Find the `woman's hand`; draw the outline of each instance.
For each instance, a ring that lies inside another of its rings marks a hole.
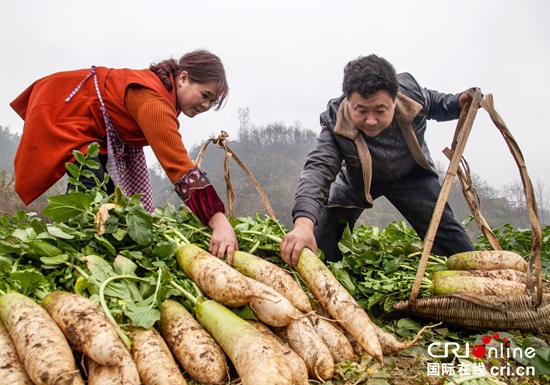
[[[280,245],[281,258],[290,266],[293,267],[297,264],[299,256],[303,248],[308,248],[317,254],[317,246],[313,231],[314,225],[313,221],[306,217],[298,217],[295,221],[293,230],[288,233],[284,236]]]
[[[212,230],[212,235],[209,247],[209,252],[213,255],[222,258],[227,254],[229,265],[232,265],[234,251],[238,250],[238,242],[233,229],[223,212],[218,212],[212,216],[208,223],[209,226]]]

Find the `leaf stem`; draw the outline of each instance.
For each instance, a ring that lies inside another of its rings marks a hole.
[[[195,290],[199,293],[198,298],[194,296],[174,281],[172,280],[171,279],[170,284],[180,292],[194,305],[196,305],[198,301],[203,295],[201,291],[196,284],[192,281],[191,282]]]
[[[105,294],[104,292],[107,285],[111,282],[117,279],[129,279],[143,281],[147,282],[147,279],[134,276],[126,275],[118,275],[116,276],[110,277],[103,281],[99,289],[99,298],[101,306],[103,311],[106,315],[111,323],[115,328],[116,332],[128,348],[131,349],[131,340],[121,328],[113,317],[106,303],[105,298]],[[159,275],[160,278],[160,272]]]
[[[181,242],[178,241],[174,239],[167,234],[166,233],[162,233],[162,236],[169,241],[175,244],[176,245],[176,249],[178,249],[182,246]]]
[[[264,235],[269,239],[275,242],[280,243],[281,243],[282,239],[281,238],[271,234],[264,233],[259,231],[249,230],[242,230],[241,233],[245,234],[249,234],[261,236]]]
[[[89,276],[87,273],[78,266],[68,262],[65,262],[63,263],[69,267],[71,267],[75,270],[83,277],[87,280],[88,280]]]
[[[206,231],[203,231],[208,229],[209,228],[205,226],[198,228],[185,223],[181,223],[180,225],[187,228],[202,234],[203,235],[209,238],[213,237],[212,236],[212,234]]]
[[[172,229],[172,232],[178,236],[185,244],[191,244],[191,243],[181,232],[176,229]]]

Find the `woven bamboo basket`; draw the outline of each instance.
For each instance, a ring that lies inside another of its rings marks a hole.
[[[478,331],[499,330],[518,330],[542,333],[550,333],[550,294],[543,295],[540,253],[542,233],[538,217],[534,192],[520,149],[501,117],[494,108],[492,94],[483,96],[479,89],[474,88],[468,91],[473,100],[464,107],[458,122],[451,148],[443,150],[450,162],[442,187],[423,245],[423,253],[409,300],[393,305],[396,310],[418,317],[443,322],[450,325]],[[477,197],[471,183],[468,167],[461,167],[461,163],[467,165],[462,157],[463,151],[477,112],[480,107],[487,111],[490,117],[503,136],[518,166],[524,189],[529,216],[532,226],[531,238],[532,242],[531,254],[528,259],[527,282],[525,293],[511,296],[479,296],[467,293],[462,293],[418,299],[418,295],[442,212],[450,192],[455,176],[458,174],[462,189],[476,222],[494,250],[502,250],[496,238],[481,214]]]

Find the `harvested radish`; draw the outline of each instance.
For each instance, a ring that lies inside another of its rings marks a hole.
[[[28,376],[35,385],[48,384],[85,384],[78,369],[70,346],[62,332],[50,315],[41,307],[29,298],[16,292],[11,292],[0,297],[0,317],[13,342],[18,355],[22,360],[23,365]]]
[[[348,332],[344,330],[344,334],[350,343],[353,349],[355,356],[360,357],[361,357],[365,354],[366,354],[364,349],[354,337]]]
[[[179,302],[169,299],[164,301],[161,308],[161,315],[159,323],[161,333],[174,356],[188,374],[199,382],[210,384],[220,384],[224,383],[227,377],[228,370],[225,355],[221,348],[212,337]]]
[[[344,334],[335,326],[330,322],[313,313],[307,316],[316,332],[321,338],[327,346],[332,356],[335,364],[341,362],[348,360],[354,360],[355,356],[353,348],[351,344]]]
[[[518,254],[510,251],[494,250],[487,250],[483,251],[474,251],[458,253],[453,255],[447,259],[447,267],[451,270],[491,270],[512,269],[517,270],[522,272],[526,272],[528,263]]]
[[[271,287],[288,299],[294,306],[297,309],[304,313],[310,313],[312,309],[309,299],[301,287],[291,276],[287,271],[272,263],[263,259],[242,251],[235,251],[232,266],[244,275],[264,284]]]
[[[132,357],[137,366],[142,381],[144,385],[185,385],[187,384],[165,341],[157,331],[153,328],[148,329],[138,328],[132,328],[130,335],[132,339]]]
[[[203,300],[197,302],[195,307],[197,319],[219,344],[230,358],[241,380],[243,385],[256,385],[260,384],[281,385],[293,385],[293,379],[292,372],[281,352],[274,344],[259,331],[247,322],[236,315],[226,307],[212,300]]]
[[[310,291],[320,304],[330,315],[335,320],[358,341],[368,354],[376,359],[382,364],[383,358],[382,350],[371,321],[367,314],[358,304],[345,288],[344,288],[320,259],[311,250],[304,248],[300,255],[298,262],[295,268],[302,279]]]
[[[245,276],[221,260],[198,247],[192,244],[188,244],[182,246],[176,253],[176,258],[179,265],[187,276],[198,285],[203,292],[210,298],[226,306],[233,307],[238,307],[247,304],[251,296],[250,285]]]
[[[293,321],[287,326],[275,329],[276,334],[294,350],[305,362],[309,375],[323,382],[329,380],[334,375],[334,361],[330,351],[320,336],[315,331],[311,323],[307,317],[302,317]]]
[[[121,340],[107,317],[94,302],[87,298],[77,294],[66,292],[57,291],[47,294],[42,301],[42,305],[54,320],[65,335],[71,346],[76,350],[82,352],[98,364],[106,366],[120,366],[122,362],[132,363],[131,354]],[[140,379],[134,364],[135,372],[132,377]]]
[[[517,270],[511,269],[502,269],[500,270],[443,270],[435,271],[432,275],[432,280],[436,279],[443,276],[468,277],[479,277],[494,278],[517,282],[525,284],[527,281],[527,275],[524,273]]]
[[[443,295],[453,293],[465,292],[483,296],[506,296],[518,294],[523,294],[527,285],[517,282],[494,278],[480,277],[454,276],[440,276],[433,281],[435,295]]]
[[[301,357],[283,342],[281,338],[276,335],[269,327],[258,321],[248,320],[246,321],[258,330],[266,337],[274,343],[281,351],[281,352],[292,372],[293,385],[309,385],[307,368]]]
[[[379,341],[382,347],[383,355],[389,354],[396,353],[400,351],[405,350],[413,346],[418,340],[424,331],[430,328],[440,325],[440,323],[423,327],[417,334],[413,340],[409,341],[401,342],[396,339],[396,337],[391,334],[386,332],[375,324],[373,322],[373,326],[376,332]]]
[[[286,326],[294,319],[298,316],[298,310],[290,303],[291,302],[274,289],[262,283],[247,277],[249,281],[252,294],[248,304],[250,308],[259,320],[271,326],[278,327]]]
[[[18,355],[12,340],[2,322],[0,320],[0,385],[33,385],[32,381],[28,377]]]
[[[104,366],[97,363],[86,356],[84,356],[84,359],[88,375],[87,382],[88,385],[125,385],[122,379],[121,370],[119,366]]]

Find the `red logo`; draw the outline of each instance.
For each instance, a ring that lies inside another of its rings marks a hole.
[[[472,351],[472,355],[475,357],[480,359],[484,357],[487,351],[486,347],[484,347],[490,343],[492,339],[498,341],[499,339],[506,347],[510,347],[510,343],[506,337],[504,337],[500,339],[500,335],[498,333],[494,333],[492,337],[488,335],[483,336],[482,339],[482,344],[477,344],[473,346]]]

